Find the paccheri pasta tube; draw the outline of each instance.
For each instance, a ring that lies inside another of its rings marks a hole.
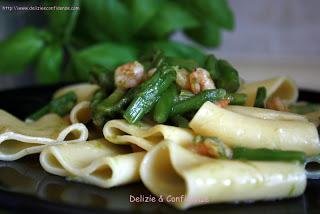
[[[112,144],[103,139],[84,142],[59,145],[49,147],[40,153],[40,162],[43,168],[48,172],[56,175],[65,176],[72,180],[87,183],[106,188],[125,184],[134,182],[139,180],[139,167],[145,152],[132,153],[127,147]]]
[[[304,192],[306,185],[306,177],[303,165],[297,162],[277,162],[255,161],[242,161],[213,159],[201,156],[191,152],[180,145],[173,142],[165,141],[156,146],[146,154],[142,162],[140,170],[141,178],[144,184],[151,192],[180,209],[185,209],[194,206],[211,203],[278,199],[299,196]]]
[[[253,148],[264,148],[286,150],[300,151],[304,152],[308,155],[314,155],[320,153],[320,146],[318,134],[316,127],[310,122],[299,120],[275,119],[264,119],[246,114],[243,114],[224,109],[210,102],[206,102],[199,110],[189,124],[195,133],[205,136],[213,136],[217,137],[231,147],[238,146]]]
[[[291,120],[304,121],[308,121],[308,120],[305,116],[292,113],[288,112],[277,111],[275,110],[260,108],[253,107],[237,106],[231,106],[231,105],[224,108],[230,111],[248,116],[256,117],[259,118],[263,119],[284,120]]]
[[[249,95],[246,104],[248,106],[253,106],[253,105],[255,101],[257,90],[260,87],[265,87],[267,92],[267,96],[266,98],[267,100],[274,97],[278,97],[287,104],[292,103],[297,101],[298,95],[298,89],[295,83],[291,78],[283,76],[279,77],[277,77],[270,79],[248,83],[243,85],[239,92],[242,93]]]
[[[156,125],[152,126],[145,123],[134,124],[130,124],[124,120],[111,120],[106,123],[103,129],[103,133],[105,138],[109,141],[116,144],[134,144],[143,149],[147,151],[151,149],[155,145],[165,139],[170,140],[181,143],[191,142],[194,136],[192,131],[189,129],[165,125]]]
[[[81,102],[80,102],[76,105],[73,108],[70,113],[70,119],[71,123],[86,123],[90,121],[91,120],[90,107],[90,102],[88,101],[83,101]]]
[[[46,147],[49,145],[53,145],[59,143],[74,142],[85,141],[88,136],[88,131],[83,124],[74,124],[70,126],[60,117],[54,114],[48,114],[44,116],[37,121],[32,123],[26,123],[6,112],[0,109],[0,160],[4,160],[9,161],[16,160],[30,154],[39,153]],[[74,133],[72,139],[66,139],[67,135]]]
[[[71,91],[75,92],[77,96],[77,101],[79,102],[86,101],[90,101],[92,97],[95,92],[99,87],[99,86],[93,84],[85,83],[81,83],[79,84],[75,84],[64,87],[55,92],[53,96],[54,99],[59,97]]]

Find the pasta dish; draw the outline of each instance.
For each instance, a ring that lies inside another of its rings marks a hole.
[[[211,203],[232,202],[249,202],[261,200],[271,200],[295,197],[302,195],[306,187],[307,179],[319,179],[320,173],[316,170],[308,170],[307,163],[320,161],[319,127],[320,107],[316,104],[298,102],[298,88],[291,78],[283,76],[248,83],[241,79],[237,71],[228,61],[209,54],[204,62],[167,56],[160,51],[151,51],[133,62],[129,62],[111,70],[97,66],[90,71],[90,82],[68,85],[56,91],[49,103],[22,120],[3,110],[0,110],[0,161],[13,161],[32,154],[39,154],[39,161],[44,170],[52,174],[65,177],[70,180],[98,186],[102,188],[110,188],[141,181],[152,194],[179,209],[184,209]]]

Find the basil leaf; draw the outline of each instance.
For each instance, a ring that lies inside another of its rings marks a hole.
[[[103,16],[102,5],[105,1],[98,0],[94,1],[82,0],[80,3],[81,11],[79,15],[77,24],[75,29],[75,33],[76,39],[72,39],[75,40],[80,40],[77,38],[85,38],[85,40],[92,39],[99,42],[109,40],[110,37],[107,32],[104,25],[103,26],[102,20],[106,20]]]
[[[149,47],[152,49],[159,49],[163,51],[166,56],[176,57],[195,60],[201,65],[203,64],[205,57],[204,53],[199,49],[186,44],[184,44],[172,41],[161,41],[157,42],[151,43]]]
[[[200,44],[204,45],[205,46],[217,47],[218,46],[221,44],[221,33],[219,27],[214,23],[205,21],[201,26],[195,28],[189,29],[188,29],[185,31],[187,35]]]
[[[240,80],[238,72],[228,61],[221,59],[219,59],[216,64],[216,69],[218,70],[219,76],[218,74],[218,78],[215,82],[217,88],[222,88],[226,90],[227,92],[232,93],[236,92],[239,89],[240,85]]]
[[[63,59],[63,49],[60,45],[54,44],[45,48],[40,55],[38,61],[36,68],[36,79],[41,83],[46,84],[55,83],[59,81],[60,79],[60,72]]]
[[[52,31],[54,33],[59,37],[63,38],[63,41],[67,43],[70,39],[71,35],[73,31],[79,14],[79,10],[71,10],[73,11],[65,10],[53,10],[48,12],[49,26],[49,27]],[[68,6],[71,7],[79,7],[80,5],[80,1],[78,0],[72,0],[74,1],[66,0],[59,0],[61,1],[57,1],[55,6],[64,7]]]
[[[81,80],[87,80],[89,76],[89,72],[93,66],[98,65],[102,66],[106,68],[112,69],[120,64],[125,63],[129,61],[135,60],[137,57],[137,52],[133,47],[127,46],[111,43],[101,43],[82,50],[78,52],[73,53],[72,56],[73,64],[76,70],[77,78]]]
[[[92,16],[81,16],[81,12],[80,15],[78,19],[78,22],[75,28],[73,36],[71,41],[74,45],[82,47],[94,44],[95,43],[105,42],[111,40],[110,35],[107,33],[99,26],[97,24]]]
[[[219,74],[219,71],[217,69],[217,64],[216,66],[218,59],[214,56],[216,55],[211,54],[209,55],[207,55],[204,63],[204,68],[209,72],[212,79],[213,80],[215,81],[220,78],[221,74]]]
[[[168,35],[176,30],[190,28],[195,27],[199,25],[199,22],[186,10],[180,7],[181,6],[176,3],[172,2],[166,2],[161,8],[148,24],[146,31],[154,37],[158,38],[162,38],[168,36]]]
[[[233,13],[228,4],[228,0],[187,0],[183,2],[188,9],[188,10],[192,12],[197,18],[203,22],[207,21],[210,23],[214,23],[219,26],[228,30],[232,30],[234,27],[234,17]]]
[[[17,32],[12,36],[5,40],[0,43],[0,73],[19,73],[23,71],[27,65],[34,61],[40,52],[44,45],[46,38],[45,32],[40,31],[30,27]]]
[[[93,26],[89,30],[96,28],[103,32],[106,36],[106,37],[110,36],[113,40],[118,41],[126,41],[130,38],[131,34],[130,20],[130,16],[128,8],[119,0],[94,0],[96,1],[88,0],[81,0],[81,9],[82,11],[80,15],[82,16],[81,20],[87,19],[91,22],[87,22]],[[93,34],[96,32],[91,32],[89,33]]]
[[[132,28],[133,32],[137,32],[153,17],[154,17],[159,10],[164,0],[129,0],[128,3],[131,10],[132,18]]]

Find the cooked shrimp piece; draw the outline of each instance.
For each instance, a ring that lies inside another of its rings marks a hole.
[[[210,157],[211,156],[209,152],[209,148],[203,143],[198,143],[196,144],[188,144],[186,145],[187,149],[188,149],[193,152],[198,154],[201,155]]]
[[[206,70],[202,68],[196,68],[189,76],[189,78],[191,90],[194,94],[197,94],[202,91],[208,89],[215,89],[215,85],[213,81],[210,76],[209,72]]]
[[[193,152],[198,154],[201,155],[214,158],[226,158],[231,159],[232,155],[232,150],[227,146],[223,143],[213,138],[205,138],[203,137],[199,138],[198,136],[199,141],[198,142],[194,142],[186,145],[186,148]]]
[[[288,111],[288,107],[284,104],[280,98],[281,97],[274,97],[272,98],[266,102],[266,108],[279,111],[286,111],[284,112]]]
[[[222,108],[224,108],[228,106],[230,102],[230,100],[226,99],[225,99],[215,102],[215,104]]]
[[[176,81],[177,85],[178,85],[183,89],[187,90],[190,89],[189,74],[189,73],[186,69],[182,68],[177,71]]]
[[[132,88],[138,85],[142,82],[144,75],[144,69],[143,65],[136,61],[134,62],[127,63],[118,67],[115,72],[115,78],[114,76],[116,86],[124,89]]]

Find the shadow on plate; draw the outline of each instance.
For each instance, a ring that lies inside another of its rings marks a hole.
[[[0,161],[0,188],[5,191],[25,194],[34,196],[50,203],[65,204],[80,208],[82,207],[93,211],[98,213],[107,211],[144,213],[181,213],[171,206],[164,203],[132,203],[129,201],[130,195],[135,196],[149,196],[151,193],[144,187],[142,183],[137,183],[109,189],[104,189],[89,185],[68,181],[65,178],[48,174],[41,167],[36,156],[31,156],[15,162],[6,162]],[[226,204],[210,205],[189,209],[185,213],[199,213],[210,214],[215,213],[240,214],[268,212],[269,213],[307,213],[312,210],[317,208],[320,198],[320,185],[315,181],[308,181],[308,187],[306,192],[303,196],[293,199],[269,202],[261,202],[245,204]]]

